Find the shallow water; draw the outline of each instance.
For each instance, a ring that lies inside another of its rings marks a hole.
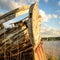
[[[60,41],[43,41],[43,43],[44,51],[49,54],[53,56],[54,56],[58,57],[58,60],[60,60]]]

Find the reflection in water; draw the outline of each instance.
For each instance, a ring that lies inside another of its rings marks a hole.
[[[60,41],[43,41],[43,44],[44,50],[47,54],[58,57],[58,60],[60,60]]]

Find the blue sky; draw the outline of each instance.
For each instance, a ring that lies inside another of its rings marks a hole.
[[[42,17],[42,21],[41,30],[42,37],[48,37],[55,36],[53,37],[58,36],[60,37],[60,0],[39,0],[38,4],[39,6],[39,12]],[[0,15],[7,13],[7,12],[19,7],[23,5],[26,5],[27,3],[27,5],[30,4],[31,4],[37,1],[38,0],[0,0]],[[15,20],[13,21],[20,20],[23,16],[13,19]],[[23,15],[25,16],[27,15]],[[21,18],[19,19],[17,18]]]

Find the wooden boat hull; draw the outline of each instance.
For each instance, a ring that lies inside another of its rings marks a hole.
[[[0,35],[0,42],[1,40],[0,49],[0,60],[46,60],[46,59],[43,47],[42,46],[41,36],[40,32],[41,28],[41,17],[38,10],[38,6],[37,3],[33,4],[32,5],[27,7],[26,9],[30,8],[29,9],[29,16],[27,17],[28,19],[27,21],[26,18],[18,22],[12,24],[16,25],[15,26],[15,28],[12,28],[10,31],[8,28],[8,31],[4,32],[6,30],[2,31],[2,33]],[[15,17],[15,16],[15,14],[20,11],[19,10],[18,8],[16,13],[16,9],[15,11],[14,9],[15,12],[14,13],[13,12],[7,14],[4,15],[0,17],[0,19],[7,19],[7,21],[11,19]],[[4,20],[4,21],[0,23],[1,24],[4,22],[6,22],[6,20]],[[11,16],[12,14],[13,13],[14,14],[14,16],[12,17]],[[11,18],[10,19],[9,16],[11,17]]]

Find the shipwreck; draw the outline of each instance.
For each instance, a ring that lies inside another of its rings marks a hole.
[[[39,13],[38,6],[38,4],[37,3],[33,3],[35,4],[23,6],[14,10],[11,11],[1,16],[0,17],[0,60],[46,60],[46,59],[43,47],[42,48],[41,37],[40,31],[41,29],[41,17]],[[15,24],[13,25],[16,26],[10,29],[5,29],[3,25],[3,23],[8,21],[21,15],[27,13],[27,11],[29,15],[21,20],[17,22],[11,24]]]

